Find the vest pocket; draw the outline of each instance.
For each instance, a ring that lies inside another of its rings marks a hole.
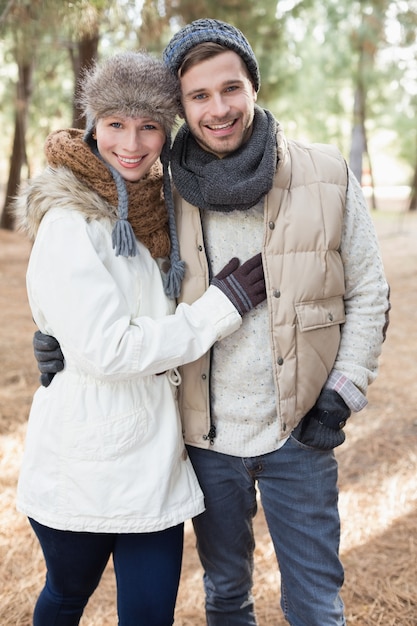
[[[345,321],[345,310],[343,296],[335,296],[329,298],[306,302],[300,302],[295,304],[298,325],[301,332],[343,324]]]

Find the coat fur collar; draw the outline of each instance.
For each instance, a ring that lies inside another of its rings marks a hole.
[[[15,201],[13,210],[18,228],[24,231],[32,241],[35,237],[42,219],[51,208],[61,208],[82,212],[88,221],[96,219],[109,219],[114,223],[117,218],[117,208],[111,205],[100,196],[75,177],[71,170],[61,167],[55,169],[48,167],[38,176],[24,185]]]

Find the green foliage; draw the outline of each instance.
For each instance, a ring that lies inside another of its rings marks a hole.
[[[8,172],[8,163],[12,140],[14,111],[16,106],[17,63],[30,62],[33,68],[32,88],[27,135],[27,152],[30,165],[29,172],[33,172],[43,165],[43,143],[48,133],[57,128],[71,125],[75,81],[74,74],[78,41],[93,34],[98,24],[105,35],[104,44],[111,42],[112,30],[119,36],[120,42],[115,40],[113,50],[127,41],[126,32],[133,32],[132,9],[136,8],[136,2],[127,0],[8,0],[7,6],[0,5],[0,75],[3,79],[0,88],[0,110],[5,131],[0,140],[1,155],[5,155],[0,161],[0,186],[5,184]],[[137,39],[133,38],[132,48]]]
[[[337,143],[345,154],[349,153],[355,88],[361,82],[366,88],[366,124],[370,136],[384,128],[393,133],[392,151],[413,166],[416,159],[417,33],[417,0],[230,0],[130,0],[0,0],[0,105],[2,124],[0,175],[4,179],[11,142],[12,123],[15,105],[16,60],[28,58],[34,63],[33,87],[27,139],[29,159],[40,160],[44,136],[55,127],[68,125],[71,121],[74,84],[71,55],[80,38],[98,23],[100,40],[99,53],[106,55],[123,48],[145,48],[159,55],[173,33],[186,23],[202,17],[213,17],[232,23],[243,31],[251,43],[260,65],[262,81],[258,103],[271,109],[292,137]]]

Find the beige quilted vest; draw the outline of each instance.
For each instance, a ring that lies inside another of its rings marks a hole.
[[[338,349],[340,337],[340,326],[344,321],[344,272],[339,252],[347,183],[347,167],[340,153],[334,147],[322,145],[305,145],[295,142],[287,142],[279,130],[279,165],[273,188],[265,198],[263,259],[267,291],[270,326],[270,338],[276,394],[276,404],[281,426],[280,438],[287,436],[314,403],[332,368]],[[202,447],[209,447],[210,414],[209,399],[209,377],[210,355],[181,368],[183,380],[180,390],[180,405],[186,443]],[[208,286],[208,271],[199,210],[177,196],[177,226],[182,258],[186,264],[186,273],[180,300],[190,303],[201,295]]]

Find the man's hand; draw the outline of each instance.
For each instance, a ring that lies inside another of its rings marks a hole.
[[[339,394],[335,391],[331,389],[323,389],[316,403],[304,417],[293,431],[292,436],[303,444],[322,450],[330,450],[342,444],[345,440],[345,434],[343,430],[347,420],[351,414],[351,411]]]
[[[40,380],[41,384],[46,387],[51,383],[56,373],[62,371],[64,367],[64,357],[58,342],[54,337],[44,334],[39,330],[34,333],[33,342],[34,354],[37,361],[38,368],[41,373]]]

